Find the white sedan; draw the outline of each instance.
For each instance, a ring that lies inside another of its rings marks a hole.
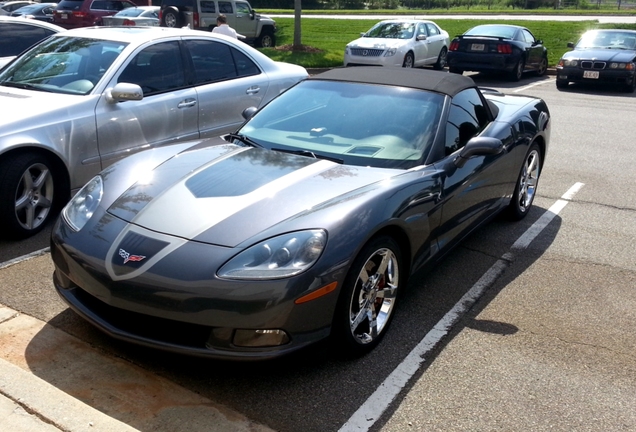
[[[446,58],[450,41],[449,34],[432,21],[424,20],[386,20],[378,23],[365,33],[362,33],[360,38],[349,43],[345,49],[344,66],[357,66],[364,65],[394,67],[417,67],[432,65],[436,69],[443,69],[446,65]]]

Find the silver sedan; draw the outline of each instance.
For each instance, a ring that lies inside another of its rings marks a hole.
[[[234,131],[243,121],[242,112],[249,107],[260,107],[293,84],[307,77],[307,71],[299,66],[275,62],[251,47],[236,40],[202,31],[153,27],[96,27],[72,30],[55,35],[24,53],[0,72],[0,224],[3,237],[22,238],[37,233],[75,191],[105,167],[124,157],[140,150],[167,145],[186,140],[210,137]]]
[[[160,26],[159,15],[160,6],[140,6],[125,9],[112,16],[106,16],[102,18],[102,24],[105,26]]]

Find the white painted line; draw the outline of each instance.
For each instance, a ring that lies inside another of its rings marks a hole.
[[[30,259],[43,255],[50,252],[50,247],[48,247],[19,257],[0,263],[0,270]]]
[[[504,254],[470,289],[418,344],[341,428],[338,432],[368,431],[385,411],[417,371],[425,360],[425,356],[446,336],[452,327],[463,315],[501,275],[514,259],[514,252],[519,252],[528,247],[531,242],[565,206],[582,187],[584,183],[576,183],[554,204],[514,243],[510,251]]]
[[[513,91],[513,93],[521,92],[536,86],[542,85],[547,83],[551,83],[555,80],[551,79],[548,79],[539,81],[533,83],[519,89]]]

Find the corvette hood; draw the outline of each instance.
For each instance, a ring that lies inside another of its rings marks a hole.
[[[564,59],[572,60],[576,59],[583,60],[596,60],[605,61],[628,62],[632,61],[636,55],[636,51],[630,50],[608,49],[585,49],[581,50],[577,50],[566,52],[563,56]]]
[[[172,158],[153,170],[150,181],[135,183],[108,208],[108,212],[129,222],[156,232],[207,243],[232,247],[270,227],[304,212],[315,211],[315,207],[337,199],[351,191],[381,181],[403,171],[339,165],[334,162],[256,148],[246,148],[228,144],[186,152]]]
[[[406,40],[399,39],[377,38],[359,38],[348,44],[348,46],[352,48],[371,49],[378,49],[397,48],[402,46],[409,42]]]

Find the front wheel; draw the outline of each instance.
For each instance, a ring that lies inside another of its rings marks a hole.
[[[516,220],[522,220],[528,213],[534,200],[539,179],[541,167],[541,154],[539,146],[534,142],[527,153],[516,184],[511,201],[508,208],[511,219]]]
[[[632,76],[631,82],[625,85],[624,90],[625,92],[630,93],[634,93],[634,92],[636,89],[636,76],[634,76],[633,78]]]
[[[412,52],[408,52],[405,56],[403,62],[403,67],[406,68],[413,68],[414,66],[414,56]]]
[[[566,89],[568,87],[569,83],[567,80],[557,79],[556,80],[556,88],[560,90]]]
[[[545,75],[546,72],[548,67],[548,62],[547,57],[543,56],[541,60],[537,70],[536,72],[537,76],[541,76]]]
[[[42,230],[47,223],[54,215],[61,193],[61,185],[57,184],[53,166],[47,158],[36,153],[25,153],[14,158],[5,159],[0,165],[0,200],[3,204],[0,208],[0,224],[3,228],[4,238],[19,239],[31,236]]]
[[[443,69],[446,65],[447,61],[447,48],[443,47],[440,52],[438,56],[437,62],[434,65],[434,69],[439,70]]]
[[[275,46],[275,39],[274,35],[271,31],[265,30],[263,30],[260,35],[256,42],[257,47],[270,48]]]
[[[365,246],[355,260],[346,278],[339,300],[334,319],[334,337],[346,354],[353,355],[363,354],[371,350],[376,346],[387,331],[390,322],[392,318],[400,285],[400,271],[402,260],[400,249],[395,240],[387,236],[382,236],[373,240]]]

